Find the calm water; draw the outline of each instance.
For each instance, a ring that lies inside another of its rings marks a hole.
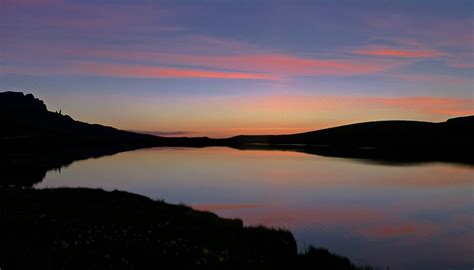
[[[374,164],[348,159],[322,157],[295,152],[251,150],[244,151],[221,147],[201,148],[156,148],[122,153],[107,157],[76,162],[59,172],[49,171],[44,181],[36,187],[97,187],[124,190],[173,203],[184,203],[199,209],[211,210],[224,217],[240,217],[247,225],[262,224],[269,226],[288,228],[293,232],[301,250],[310,244],[326,247],[335,252],[348,256],[352,261],[393,269],[474,269],[474,168],[460,165],[439,163],[405,166]]]

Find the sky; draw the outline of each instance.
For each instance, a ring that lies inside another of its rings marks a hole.
[[[241,134],[288,134],[365,121],[400,119],[442,122],[451,117],[474,114],[474,1],[401,0],[397,1],[372,0],[360,1],[244,1],[217,0],[213,1],[89,0],[0,0],[0,91],[20,91],[33,94],[44,100],[51,111],[60,110],[78,120],[109,125],[123,129],[170,136],[200,136],[223,137]]]

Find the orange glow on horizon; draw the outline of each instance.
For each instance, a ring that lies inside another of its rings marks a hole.
[[[88,122],[108,125],[127,130],[132,130],[171,136],[191,136],[226,137],[241,135],[293,134],[360,122],[384,120],[414,120],[438,122],[445,121],[450,118],[466,115],[474,115],[474,98],[436,97],[423,96],[403,97],[321,96],[302,94],[265,94],[256,96],[236,96],[196,97],[131,97],[127,96],[110,98],[102,97],[100,102],[94,97],[81,96],[81,100],[89,105],[91,109],[84,112],[83,107],[62,109],[76,119]],[[123,115],[116,108],[126,108],[127,115]],[[102,100],[111,100],[109,104]],[[102,119],[97,116],[109,116]],[[59,100],[56,104],[63,104]]]

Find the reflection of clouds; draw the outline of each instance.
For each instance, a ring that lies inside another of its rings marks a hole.
[[[322,238],[326,246],[333,250],[340,250],[344,254],[354,259],[360,256],[367,263],[384,268],[388,266],[392,269],[399,269],[412,268],[420,262],[431,264],[422,267],[429,267],[465,265],[469,265],[473,252],[474,236],[471,231],[474,224],[472,216],[464,207],[470,203],[462,199],[451,198],[446,200],[447,205],[437,210],[438,205],[429,200],[422,204],[423,200],[409,201],[394,205],[359,207],[348,206],[320,208],[291,208],[274,205],[267,205],[261,208],[228,208],[223,211],[216,211],[221,216],[243,218],[245,225],[263,225],[289,229],[296,235],[307,232],[315,237],[310,239],[304,238],[303,243],[310,244],[321,244]],[[427,220],[416,215],[406,216],[407,212],[422,214],[425,211],[436,211],[442,218],[438,220]],[[344,250],[346,245],[364,246],[362,251]],[[418,201],[421,205],[418,210]]]
[[[406,206],[386,209],[379,209],[375,207],[369,207],[311,208],[291,208],[268,205],[264,206],[248,204],[222,205],[218,204],[213,208],[204,208],[208,210],[216,211],[221,215],[228,217],[237,217],[242,219],[246,225],[264,225],[274,227],[287,228],[293,231],[332,231],[342,235],[370,240],[391,240],[403,246],[416,246],[421,244],[425,241],[432,241],[436,239],[443,242],[454,233],[466,234],[468,238],[473,238],[468,229],[474,224],[471,216],[466,213],[454,213],[453,218],[442,221],[430,221],[422,218],[418,220],[416,216],[407,217],[405,211],[408,207],[408,202]],[[456,211],[456,208],[444,208],[439,211]],[[412,209],[417,207],[413,204]]]
[[[369,190],[381,187],[385,188],[402,187],[415,188],[448,187],[465,186],[474,184],[473,176],[474,172],[473,167],[461,166],[450,164],[432,164],[424,166],[408,167],[399,167],[349,162],[349,159],[325,158],[298,152],[270,150],[239,150],[223,147],[211,147],[197,151],[188,150],[183,158],[195,162],[198,158],[202,164],[208,164],[213,168],[222,166],[245,167],[247,172],[251,173],[253,177],[258,177],[257,183],[268,183],[274,187],[281,186],[290,190],[302,186],[312,189],[317,189],[331,187],[358,188],[363,187]],[[265,164],[260,163],[262,159]],[[195,156],[190,156],[191,152]],[[225,179],[226,175],[221,177]]]
[[[450,269],[443,266],[469,265],[474,243],[473,225],[472,178],[473,169],[450,164],[436,163],[420,166],[399,167],[360,163],[345,159],[319,157],[296,152],[284,151],[249,150],[244,151],[221,147],[197,148],[170,148],[145,149],[122,153],[106,158],[75,163],[60,175],[48,174],[43,186],[77,185],[124,189],[173,202],[193,203],[193,208],[215,212],[222,217],[242,219],[246,225],[263,225],[291,229],[302,248],[304,244],[321,245],[355,260],[362,258],[364,263],[391,269],[419,269],[408,265],[431,263],[424,269]]]

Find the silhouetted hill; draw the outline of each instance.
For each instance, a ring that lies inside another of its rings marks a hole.
[[[120,130],[110,127],[76,121],[66,115],[48,111],[43,102],[32,95],[15,92],[0,93],[0,150],[0,186],[17,185],[30,186],[42,180],[47,170],[56,169],[78,160],[101,156],[134,149],[159,146],[185,146],[190,147],[225,146],[241,149],[272,149],[296,151],[319,155],[367,159],[386,162],[410,162],[444,161],[474,164],[474,120],[474,116],[456,118],[440,123],[412,121],[384,121],[360,123],[310,132],[289,135],[239,136],[225,139],[195,138],[174,138],[149,135]]]
[[[144,145],[151,144],[157,141],[156,137],[122,131],[109,127],[89,124],[74,120],[69,116],[58,113],[48,111],[43,102],[35,98],[31,94],[25,95],[23,93],[11,92],[0,93],[0,119],[2,126],[0,133],[0,137],[4,143],[16,147],[45,147],[49,148],[70,146],[75,144],[85,146],[96,144],[100,144],[105,146],[134,145]]]
[[[316,131],[287,135],[247,136],[243,135],[230,138],[231,141],[246,143],[279,144],[297,144],[329,146],[379,147],[389,145],[412,145],[443,144],[457,145],[462,144],[472,144],[474,131],[474,116],[450,119],[446,122],[441,123],[437,123],[413,121],[383,121],[360,123],[337,127]]]
[[[348,259],[331,254],[327,250],[310,248],[305,255],[296,254],[296,244],[292,235],[288,231],[268,229],[263,227],[244,227],[240,220],[222,219],[211,213],[195,211],[188,207],[171,205],[161,202],[156,202],[144,197],[123,192],[107,192],[99,190],[75,189],[40,190],[10,188],[15,187],[30,187],[44,178],[47,170],[60,169],[77,160],[114,154],[123,151],[152,146],[194,146],[224,145],[225,140],[214,140],[207,138],[168,138],[123,131],[110,127],[76,121],[70,117],[57,112],[50,112],[42,101],[29,94],[7,92],[0,94],[0,179],[0,267],[7,269],[146,269],[155,268],[180,269],[287,269],[306,267],[341,269],[355,269]]]
[[[291,232],[261,227],[244,227],[241,220],[220,218],[213,213],[197,211],[185,206],[172,205],[159,201],[154,201],[143,196],[117,191],[111,192],[89,189],[47,189],[43,190],[27,189],[0,189],[0,265],[2,269],[303,269],[355,269],[348,259],[331,254],[327,250],[310,248],[306,254],[298,255],[295,241]]]
[[[30,186],[41,181],[48,170],[59,169],[77,160],[92,158],[140,148],[156,146],[199,146],[208,144],[208,138],[167,138],[130,132],[96,124],[90,124],[73,120],[70,116],[48,111],[44,103],[30,94],[25,94],[18,92],[2,92],[0,96],[0,186]]]
[[[227,139],[228,143],[243,148],[262,147],[295,149],[325,155],[381,158],[443,160],[462,160],[473,161],[472,153],[474,149],[474,116],[469,116],[452,119],[441,123],[411,121],[384,121],[360,123],[310,132],[288,135],[246,136],[238,136]]]
[[[1,146],[5,149],[12,149],[16,151],[23,149],[34,149],[43,148],[50,149],[59,148],[61,149],[78,147],[83,148],[118,149],[122,150],[163,145],[174,145],[199,144],[208,138],[168,138],[119,130],[115,128],[96,124],[90,124],[73,120],[70,116],[55,112],[49,112],[43,102],[30,94],[25,94],[18,92],[4,92],[0,94],[0,122],[2,126],[0,130]]]
[[[35,97],[31,94],[26,95],[20,92],[4,92],[0,94],[0,113],[39,113],[44,112],[47,110],[46,106],[44,102]]]

